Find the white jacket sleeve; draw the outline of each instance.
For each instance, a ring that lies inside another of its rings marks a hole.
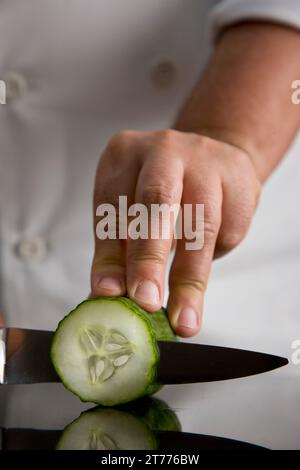
[[[287,25],[295,28],[300,29],[300,0],[223,0],[216,5],[211,11],[209,21],[210,31],[214,39],[224,27],[246,20],[263,20]]]

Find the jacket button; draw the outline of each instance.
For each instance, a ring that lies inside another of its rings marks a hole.
[[[1,77],[4,82],[6,86],[6,103],[10,103],[24,96],[28,88],[28,84],[26,78],[22,75],[16,72],[9,72],[2,77]]]
[[[161,60],[153,66],[152,71],[152,81],[155,87],[159,89],[166,89],[172,86],[176,78],[177,72],[175,64],[169,60]]]
[[[45,239],[39,236],[37,236],[30,239],[26,239],[19,241],[14,247],[14,251],[17,257],[22,261],[26,263],[31,263],[40,262],[44,260],[47,254],[48,250],[47,243]]]

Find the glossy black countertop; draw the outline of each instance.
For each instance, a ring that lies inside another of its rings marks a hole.
[[[185,385],[165,386],[155,397],[161,399],[176,414],[181,426],[182,435],[178,432],[172,435],[160,433],[161,445],[171,447],[172,441],[177,449],[189,447],[212,448],[218,440],[207,440],[207,436],[237,440],[270,449],[300,449],[300,382],[297,366],[290,365],[281,369],[256,376],[228,381]],[[55,448],[63,430],[84,411],[96,407],[92,404],[82,403],[60,384],[38,384],[34,385],[18,385],[0,386],[0,420],[2,448],[8,447],[27,448]],[[195,440],[195,436],[188,436],[184,433],[199,434],[201,439]]]

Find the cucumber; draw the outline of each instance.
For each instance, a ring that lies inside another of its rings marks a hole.
[[[156,380],[159,357],[158,340],[175,340],[176,337],[170,326],[165,309],[152,313],[148,313],[128,298],[122,297],[101,297],[82,302],[60,322],[54,335],[51,350],[51,359],[57,373],[66,387],[80,398],[83,402],[91,402],[107,406],[112,406],[134,400],[142,396],[156,392],[160,386]]]
[[[117,409],[128,412],[145,422],[150,429],[154,431],[174,431],[181,432],[181,424],[175,412],[163,401],[159,399],[151,397],[145,397],[128,404],[120,405]]]
[[[65,428],[56,447],[56,450],[153,450],[157,448],[157,443],[155,435],[143,421],[132,415],[118,410],[106,408],[84,412],[78,418]]]
[[[121,405],[114,409],[98,407],[84,412],[70,424],[65,429],[62,434],[56,447],[57,450],[115,450],[119,449],[126,450],[156,450],[158,447],[158,440],[156,437],[156,431],[181,431],[180,423],[175,413],[169,408],[167,404],[160,400],[147,397],[125,405]]]

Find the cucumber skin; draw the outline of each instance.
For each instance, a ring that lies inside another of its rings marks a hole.
[[[65,319],[75,313],[79,307],[89,302],[106,301],[112,301],[122,303],[130,310],[141,318],[147,323],[149,332],[152,338],[153,348],[153,353],[155,360],[154,366],[150,372],[148,383],[145,387],[144,392],[134,397],[134,400],[146,395],[150,395],[154,394],[164,386],[157,381],[157,365],[159,361],[159,348],[156,342],[161,340],[166,341],[171,341],[178,340],[170,325],[168,318],[166,309],[162,308],[156,312],[150,313],[140,307],[133,301],[127,297],[114,297],[106,296],[93,299],[86,299],[79,304],[59,322],[53,337],[50,353],[50,357],[55,370],[65,387],[78,397],[83,402],[91,403],[91,401],[81,396],[65,382],[64,378],[59,369],[54,356],[55,344],[56,336]],[[117,402],[111,401],[106,403],[102,402],[94,402],[103,406],[114,406],[122,403],[126,403],[132,400],[125,400],[121,402]]]
[[[149,442],[152,450],[156,450],[159,448],[156,436],[156,432],[167,431],[172,431],[181,432],[181,424],[175,412],[163,401],[159,399],[150,397],[144,397],[129,403],[118,406],[111,409],[112,412],[116,412],[116,418],[118,412],[126,413],[135,417],[139,420],[142,421],[149,430]],[[108,410],[109,408],[99,406],[89,409],[81,413],[81,415],[65,427],[63,433],[60,437],[56,447],[58,451],[63,442],[63,435],[71,429],[73,424],[74,424],[80,420],[81,416],[103,410]]]
[[[182,430],[180,422],[176,414],[164,401],[157,398],[149,397],[143,397],[133,402],[119,406],[117,409],[130,413],[140,419],[143,420],[152,431],[175,431],[179,432]]]
[[[176,336],[170,325],[168,318],[166,309],[162,307],[161,309],[155,312],[150,313],[143,309],[135,303],[130,299],[126,297],[118,297],[117,299],[129,308],[134,311],[139,315],[144,317],[148,322],[154,333],[155,339],[157,341],[172,341],[177,340]],[[151,384],[149,384],[145,391],[144,395],[152,395],[158,392],[158,391],[164,386],[157,381],[156,373],[155,378]],[[116,297],[110,297],[110,299],[116,299]],[[159,350],[157,345],[157,350],[159,355]]]
[[[151,327],[155,335],[155,339],[158,341],[165,340],[163,341],[168,341],[176,340],[176,336],[170,325],[168,318],[166,309],[162,308],[156,312],[150,313],[143,309],[130,299],[126,297],[105,297],[105,299],[113,300],[117,300],[139,315],[143,317],[147,320]]]

